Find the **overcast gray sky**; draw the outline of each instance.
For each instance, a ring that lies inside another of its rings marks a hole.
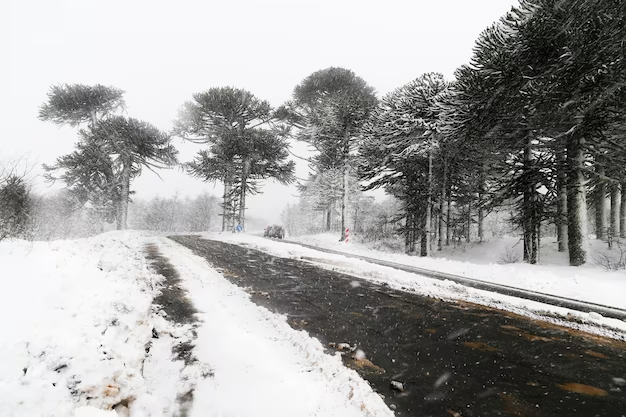
[[[127,115],[148,121],[164,130],[169,130],[178,108],[195,93],[212,87],[233,86],[246,89],[277,106],[289,98],[294,86],[313,71],[331,66],[340,66],[353,70],[375,88],[381,96],[426,72],[437,71],[451,79],[456,68],[469,61],[475,39],[481,31],[509,10],[518,1],[504,0],[391,0],[372,2],[352,0],[208,1],[110,0],[106,1],[74,0],[4,0],[0,14],[0,51],[2,55],[0,102],[1,120],[0,161],[29,153],[31,161],[52,163],[57,156],[71,152],[77,136],[74,129],[57,127],[37,120],[37,107],[46,100],[46,93],[52,84],[73,83],[113,85],[126,91]],[[221,190],[179,172],[161,172],[162,180],[148,171],[133,183],[137,199],[171,195],[178,190],[181,195],[194,195],[205,190],[219,195]],[[249,215],[276,221],[285,203],[296,201],[294,189],[270,183],[266,185],[264,194],[250,199]],[[183,160],[191,159],[200,146],[177,142]],[[297,175],[305,177],[308,168],[300,162]],[[46,185],[39,181],[36,189],[46,191]]]

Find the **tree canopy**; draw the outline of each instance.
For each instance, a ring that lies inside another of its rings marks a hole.
[[[93,126],[100,119],[124,108],[125,104],[123,97],[124,91],[111,86],[105,86],[98,84],[91,86],[80,84],[62,84],[52,86],[48,93],[48,101],[39,107],[39,119],[43,121],[49,121],[59,125],[67,125],[75,127],[83,123],[90,122]]]
[[[221,87],[194,94],[193,100],[184,103],[174,124],[174,133],[190,141],[207,145],[206,149],[200,151],[194,160],[186,165],[190,174],[210,182],[222,181],[224,185],[223,204],[223,230],[234,227],[234,221],[238,222],[245,228],[246,195],[260,192],[260,181],[271,177],[286,185],[294,181],[295,162],[287,161],[288,153],[288,144],[277,131],[271,128],[270,123],[273,117],[273,112],[269,102],[259,99],[247,90],[230,87]]]

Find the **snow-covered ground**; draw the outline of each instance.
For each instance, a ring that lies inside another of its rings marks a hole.
[[[319,341],[288,326],[286,319],[252,303],[246,293],[185,248],[165,238],[144,232],[110,232],[88,239],[49,242],[0,241],[0,259],[4,288],[0,295],[0,313],[3,335],[0,339],[0,415],[78,417],[117,416],[150,417],[174,415],[188,390],[195,389],[190,416],[393,416],[377,394],[355,372],[343,366],[339,357],[326,354]],[[405,290],[445,299],[471,301],[613,337],[624,338],[626,323],[589,312],[578,312],[469,288],[447,281],[440,281],[354,259],[250,235],[228,234],[206,236],[241,244],[281,256],[297,258]],[[467,248],[462,253],[466,260],[425,259],[376,251],[354,243],[338,244],[334,237],[302,238],[305,242],[364,255],[557,294],[624,308],[626,280],[623,272],[607,272],[592,265],[576,269],[563,265],[532,266],[520,264],[488,264],[479,253],[502,251],[502,242]],[[143,252],[146,244],[155,244],[181,275],[182,283],[199,312],[197,329],[172,323],[153,302],[163,279],[149,270]],[[186,364],[172,355],[172,346],[182,342],[193,342],[195,362]]]
[[[517,238],[509,237],[497,239],[482,243],[473,243],[447,247],[441,252],[433,251],[432,258],[410,256],[403,253],[374,249],[370,246],[353,241],[339,243],[337,234],[322,234],[289,238],[291,240],[321,247],[417,267],[449,273],[475,279],[594,303],[619,308],[626,309],[626,270],[608,271],[594,263],[593,259],[598,259],[604,254],[619,258],[619,252],[615,247],[611,253],[606,247],[606,243],[596,240],[591,241],[591,262],[581,267],[572,267],[568,265],[567,253],[557,251],[553,237],[542,240],[541,265],[530,265],[522,262],[522,245]],[[503,259],[520,261],[513,263],[503,263]]]
[[[150,312],[154,289],[153,276],[146,270],[140,246],[143,236],[138,233],[107,233],[91,239],[48,242],[0,241],[0,262],[3,289],[0,293],[0,316],[3,334],[0,340],[0,416],[71,416],[75,408],[89,404],[96,408],[109,409],[123,400],[138,395],[143,385],[141,370],[146,344],[151,336]]]
[[[23,416],[95,417],[104,416],[160,417],[175,414],[182,394],[195,387],[194,400],[189,416],[393,416],[380,398],[355,372],[344,367],[339,357],[326,354],[319,341],[291,328],[284,318],[252,303],[247,294],[186,249],[164,238],[138,232],[111,232],[88,239],[48,242],[0,241],[0,259],[4,288],[0,296],[0,307],[3,335],[0,339],[0,416]],[[147,243],[154,243],[179,271],[183,283],[200,313],[196,339],[189,325],[179,326],[167,321],[165,315],[152,304],[162,278],[149,271],[142,251]],[[189,340],[197,346],[192,351],[197,361],[186,365],[172,356],[172,345]]]
[[[378,282],[384,282],[397,289],[414,292],[428,296],[450,300],[464,300],[509,311],[531,317],[607,336],[626,340],[626,321],[603,317],[596,312],[582,312],[467,287],[447,280],[442,281],[340,255],[330,254],[296,245],[248,234],[210,233],[204,237],[244,245],[282,257],[298,258],[317,263],[322,266]],[[518,283],[524,288],[540,290],[547,293],[551,288],[553,294],[624,308],[624,295],[626,291],[626,275],[622,272],[611,273],[598,268],[550,267],[515,264],[511,265],[479,264],[441,259],[427,259],[368,250],[362,246],[349,243],[335,244],[336,238],[333,234],[333,242],[328,242],[328,237],[318,240],[320,246],[375,258],[478,278],[489,278],[495,282],[514,286]],[[315,240],[310,237],[301,239],[304,243],[315,244]]]

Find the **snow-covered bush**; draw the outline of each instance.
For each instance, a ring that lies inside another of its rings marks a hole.
[[[611,252],[601,252],[596,254],[592,256],[594,264],[598,265],[607,270],[613,271],[626,269],[626,249],[618,244],[617,247],[619,253]]]
[[[515,263],[519,262],[520,258],[518,253],[510,246],[506,244],[505,248],[505,252],[501,253],[500,256],[500,263],[507,264]]]
[[[10,237],[24,237],[28,230],[31,219],[32,204],[29,187],[24,178],[15,175],[11,175],[5,178],[0,178],[0,240]]]

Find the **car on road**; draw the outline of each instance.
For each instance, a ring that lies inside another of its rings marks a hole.
[[[281,239],[285,237],[285,232],[283,227],[279,225],[272,225],[274,226],[269,226],[265,228],[264,233],[264,237],[275,238]]]

